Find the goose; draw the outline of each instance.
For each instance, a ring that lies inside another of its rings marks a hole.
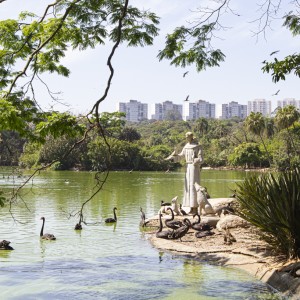
[[[177,229],[182,226],[183,226],[183,223],[181,221],[175,220],[174,219],[174,213],[172,208],[169,207],[166,209],[171,211],[171,219],[167,219],[165,222],[166,227],[173,229]]]
[[[41,227],[40,235],[41,239],[52,240],[56,240],[56,238],[53,234],[45,233],[45,234],[43,233],[45,221],[45,217],[41,217],[41,220],[43,220],[42,229]]]
[[[163,226],[162,221],[162,217],[161,219],[162,214],[160,213],[159,213],[159,219],[160,225],[158,231],[156,233],[156,237],[159,238],[163,238],[167,239],[171,236],[174,231],[173,229],[173,231],[169,230],[165,231],[162,231]]]
[[[105,219],[105,223],[113,223],[117,222],[117,218],[116,213],[117,208],[115,206],[113,209],[114,218],[109,218]]]
[[[0,250],[14,250],[14,248],[9,245],[10,243],[10,241],[5,240],[1,240],[3,241],[0,241]]]

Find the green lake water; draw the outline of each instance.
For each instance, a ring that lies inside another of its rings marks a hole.
[[[22,197],[12,207],[12,216],[7,207],[0,209],[0,240],[5,239],[10,241],[15,251],[0,251],[0,299],[136,299],[261,299],[281,299],[266,285],[240,270],[215,266],[187,258],[160,252],[147,241],[147,235],[139,229],[140,216],[139,207],[143,208],[147,217],[156,214],[160,207],[160,200],[169,201],[176,195],[181,199],[183,194],[184,171],[167,173],[157,172],[111,172],[103,188],[85,208],[83,217],[87,223],[80,232],[73,229],[79,218],[71,217],[79,210],[80,204],[91,196],[96,189],[95,172],[43,172],[26,186],[21,193]],[[227,197],[231,194],[236,182],[240,182],[248,174],[244,172],[203,170],[201,174],[201,185],[206,186],[212,198]],[[13,176],[9,170],[2,168],[0,172],[0,187],[5,191],[18,186],[29,175]],[[39,234],[42,223],[41,216],[46,217],[45,232],[53,233],[57,238],[56,242],[40,240]],[[116,225],[106,225],[104,219],[111,216],[114,205],[118,208],[117,213],[118,220]]]

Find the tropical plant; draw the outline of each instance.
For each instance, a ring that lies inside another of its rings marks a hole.
[[[258,176],[251,176],[246,178],[243,183],[237,183],[237,199],[240,205],[239,215],[258,228],[261,236],[277,253],[285,255],[287,259],[294,258],[300,258],[300,220],[299,216],[300,212],[300,168],[295,168],[294,170],[283,172],[276,175],[269,173]]]
[[[295,122],[299,120],[300,115],[299,111],[294,107],[296,106],[289,105],[282,108],[279,107],[276,114],[275,119],[275,121],[280,129],[286,129],[289,136],[289,139],[295,153],[299,152],[295,145],[294,141],[289,128],[292,126],[294,126]]]
[[[254,134],[259,136],[264,148],[266,153],[268,157],[269,163],[271,165],[272,160],[265,144],[262,134],[265,128],[265,121],[262,114],[258,112],[257,113],[253,112],[252,111],[248,117],[247,117],[245,121],[245,125],[249,131],[253,133]]]

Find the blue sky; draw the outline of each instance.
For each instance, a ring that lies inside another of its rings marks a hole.
[[[226,60],[218,67],[208,69],[204,72],[198,73],[193,65],[183,69],[170,66],[169,61],[159,62],[157,58],[158,51],[162,49],[165,35],[175,27],[195,19],[195,9],[200,6],[214,1],[176,0],[132,0],[131,3],[155,12],[161,17],[160,36],[156,38],[153,46],[141,48],[129,48],[123,45],[118,48],[112,62],[115,70],[115,75],[113,79],[111,89],[106,100],[100,106],[101,111],[115,111],[117,102],[126,102],[133,99],[150,104],[169,100],[181,105],[188,94],[191,102],[201,99],[218,105],[232,101],[236,101],[242,104],[247,104],[248,100],[261,99],[272,100],[272,108],[276,107],[277,100],[281,100],[285,98],[294,98],[300,101],[300,79],[291,74],[286,80],[276,84],[272,82],[270,75],[261,72],[262,61],[271,59],[270,55],[271,51],[280,50],[276,57],[280,59],[285,56],[299,51],[299,37],[293,37],[289,31],[282,27],[282,19],[273,20],[272,29],[267,29],[265,39],[262,34],[258,36],[253,35],[253,31],[257,31],[258,22],[252,22],[261,14],[255,1],[231,0],[231,6],[240,16],[230,14],[222,16],[222,23],[229,28],[218,33],[218,37],[214,42],[214,46],[222,49],[226,56]],[[68,104],[67,106],[57,104],[47,96],[45,88],[41,85],[37,85],[37,94],[43,107],[48,108],[53,106],[55,110],[67,110],[77,113],[85,113],[89,111],[96,100],[102,96],[109,72],[105,62],[111,47],[107,45],[83,52],[75,51],[69,51],[63,63],[72,71],[68,79],[54,75],[42,75],[43,80],[47,82],[52,91],[59,92],[58,96],[61,102]],[[44,0],[9,0],[0,4],[0,19],[16,17],[21,10],[33,11],[41,14],[45,6],[54,1]],[[286,1],[280,12],[281,16],[291,10]],[[190,71],[184,79],[182,75],[186,71]],[[277,90],[281,90],[277,96],[272,96]]]

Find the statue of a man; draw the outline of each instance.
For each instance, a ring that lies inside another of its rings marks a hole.
[[[183,203],[182,207],[189,213],[196,213],[198,210],[197,193],[195,187],[195,183],[198,183],[200,186],[200,166],[203,161],[203,155],[202,148],[194,139],[192,132],[187,132],[186,135],[187,143],[179,154],[174,151],[170,156],[165,159],[168,160],[174,160],[172,161],[177,162],[184,157],[186,161],[186,170],[184,190],[184,194]]]

